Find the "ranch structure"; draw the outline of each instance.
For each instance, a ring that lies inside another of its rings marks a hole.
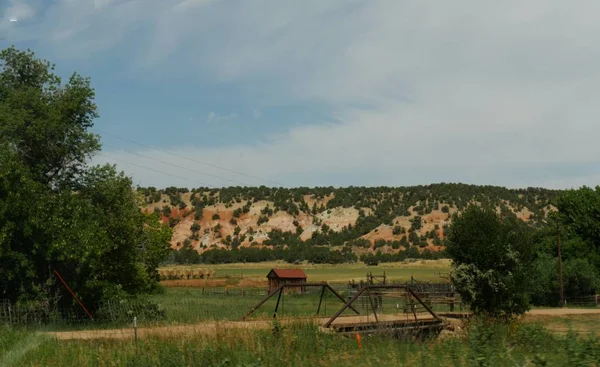
[[[307,280],[307,276],[302,269],[271,269],[267,276],[269,284],[269,292],[273,291],[282,285],[286,285],[291,284],[295,285],[300,284],[306,284]],[[305,287],[299,286],[295,286],[287,289],[288,293],[290,291],[294,292],[305,293],[306,290]]]

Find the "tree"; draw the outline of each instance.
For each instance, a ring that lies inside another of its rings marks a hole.
[[[523,313],[529,309],[529,272],[533,259],[532,229],[512,214],[499,215],[493,210],[471,205],[460,215],[455,215],[449,230],[446,252],[453,261],[452,277],[457,290],[475,313],[506,317]]]
[[[30,171],[33,179],[56,190],[63,188],[73,188],[78,178],[85,168],[87,159],[100,148],[98,137],[88,130],[93,126],[92,122],[98,115],[94,99],[94,91],[90,86],[90,80],[73,73],[66,84],[62,85],[60,78],[52,73],[55,67],[45,60],[36,59],[31,51],[22,52],[12,47],[0,52],[0,58],[3,62],[0,80],[0,134],[18,153],[18,158]]]
[[[43,301],[50,306],[70,307],[77,305],[53,272],[58,271],[89,309],[93,310],[101,299],[116,298],[151,291],[159,279],[156,268],[169,251],[170,230],[161,225],[157,214],[148,217],[140,211],[131,180],[111,166],[87,167],[87,159],[100,148],[98,137],[89,131],[97,114],[89,81],[75,74],[63,85],[48,62],[35,58],[33,53],[10,48],[1,52],[0,93],[0,280],[0,294],[11,301]]]
[[[578,242],[577,256],[588,258],[596,267],[600,269],[600,185],[594,189],[583,187],[577,190],[570,190],[559,196],[556,201],[557,212],[556,219],[566,233],[566,238]]]
[[[201,226],[197,223],[195,222],[190,226],[190,230],[194,233],[198,232],[199,230],[200,232]]]
[[[600,275],[597,269],[585,258],[572,258],[566,260],[563,265],[563,279],[565,296],[567,300],[577,298],[594,295],[600,287]],[[533,273],[534,279],[532,282],[531,294],[532,304],[555,307],[559,305],[559,285],[557,273],[558,259],[552,255],[543,253],[538,257],[534,263]]]
[[[420,230],[422,226],[422,220],[421,216],[415,216],[411,221],[411,228],[415,230]]]

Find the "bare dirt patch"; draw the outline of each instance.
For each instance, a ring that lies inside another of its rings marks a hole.
[[[555,316],[578,315],[600,315],[600,308],[589,309],[569,308],[551,308],[549,309],[536,309],[530,310],[527,314],[527,316]]]

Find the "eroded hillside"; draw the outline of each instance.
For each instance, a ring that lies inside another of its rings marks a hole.
[[[536,227],[553,209],[551,203],[558,191],[533,188],[518,190],[511,190],[499,187],[456,184],[435,184],[437,185],[391,188],[386,187],[372,188],[300,188],[290,189],[259,187],[253,188],[230,187],[218,190],[201,188],[192,190],[171,187],[164,190],[139,187],[138,192],[144,211],[158,213],[162,220],[174,229],[172,247],[176,249],[189,246],[201,253],[211,248],[232,249],[248,247],[284,247],[298,243],[341,249],[345,247],[358,255],[375,250],[390,253],[414,246],[421,250],[427,248],[434,252],[443,248],[446,228],[451,222],[453,214],[462,210],[470,203],[489,206],[499,211],[508,210],[517,214],[519,218]]]

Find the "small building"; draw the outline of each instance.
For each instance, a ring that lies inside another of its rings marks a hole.
[[[306,275],[302,269],[271,269],[267,276],[269,283],[269,293],[276,289],[281,285],[286,284],[305,284],[307,279]],[[305,287],[301,287],[287,288],[286,293],[305,293]]]

